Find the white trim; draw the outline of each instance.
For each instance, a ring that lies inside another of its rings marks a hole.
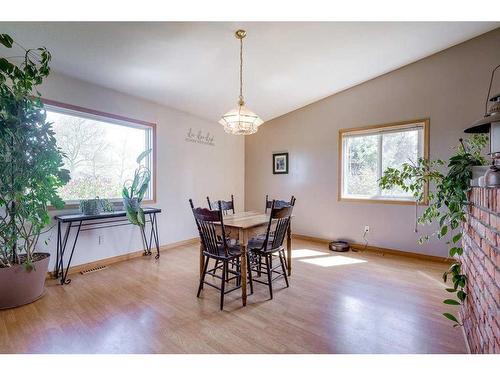
[[[377,185],[378,194],[374,195],[350,194],[346,194],[346,182],[348,183],[348,178],[349,174],[347,161],[349,160],[348,150],[346,150],[348,139],[362,137],[377,136],[377,181],[381,178],[383,173],[382,169],[383,153],[383,135],[393,133],[400,133],[412,131],[417,131],[417,158],[423,157],[425,140],[424,137],[425,121],[406,124],[390,126],[382,126],[375,128],[348,131],[341,134],[341,151],[342,171],[340,193],[340,199],[377,200],[389,200],[399,202],[415,202],[414,196],[396,196],[382,195],[382,189]]]

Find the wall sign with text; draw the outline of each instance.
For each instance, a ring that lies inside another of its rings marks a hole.
[[[208,132],[205,133],[200,130],[196,132],[191,129],[193,128],[190,128],[187,133],[185,139],[186,142],[188,142],[206,145],[213,146],[215,146],[214,137],[213,135],[212,135]]]

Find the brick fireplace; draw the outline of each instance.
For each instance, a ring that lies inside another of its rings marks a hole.
[[[464,225],[464,233],[463,240],[464,252],[462,256],[463,270],[469,281],[467,290],[468,296],[463,307],[460,312],[460,316],[464,324],[464,329],[471,353],[500,353],[500,188],[490,189],[474,187],[469,194],[470,206],[467,221]]]

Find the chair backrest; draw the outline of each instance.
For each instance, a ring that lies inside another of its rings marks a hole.
[[[232,194],[231,196],[231,200],[229,201],[220,200],[212,202],[210,200],[208,196],[207,197],[208,207],[212,210],[217,210],[217,209],[221,208],[224,215],[226,215],[232,212],[234,215],[235,211],[234,204],[234,198]],[[220,203],[220,208],[219,206],[219,201]]]
[[[287,206],[289,205],[294,206],[296,200],[293,194],[289,202],[282,200],[276,200],[275,203],[275,207],[282,207]],[[269,200],[268,195],[266,195],[266,199],[265,214],[272,206],[273,200]]]
[[[191,199],[189,200],[202,243],[204,247],[204,251],[212,255],[220,255],[219,250],[221,245],[223,246],[226,256],[228,255],[228,250],[226,240],[222,211],[219,203],[219,210],[213,210],[201,207],[195,208]],[[222,236],[217,236],[216,225],[220,225],[222,232]],[[218,237],[222,239],[222,245],[220,241],[218,241]]]
[[[272,201],[270,218],[269,221],[265,240],[262,248],[265,250],[270,242],[272,248],[274,249],[282,246],[284,240],[289,226],[292,213],[293,209],[293,205],[289,204],[278,207],[276,205],[276,201]],[[270,239],[270,233],[272,231],[274,232],[274,236]]]

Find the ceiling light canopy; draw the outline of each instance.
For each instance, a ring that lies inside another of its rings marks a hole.
[[[243,39],[246,35],[246,30],[237,30],[235,33],[235,37],[240,40],[240,90],[238,103],[238,107],[231,110],[222,116],[218,123],[224,126],[224,129],[227,133],[235,135],[248,135],[256,133],[259,127],[264,121],[257,115],[245,106],[243,95]]]

